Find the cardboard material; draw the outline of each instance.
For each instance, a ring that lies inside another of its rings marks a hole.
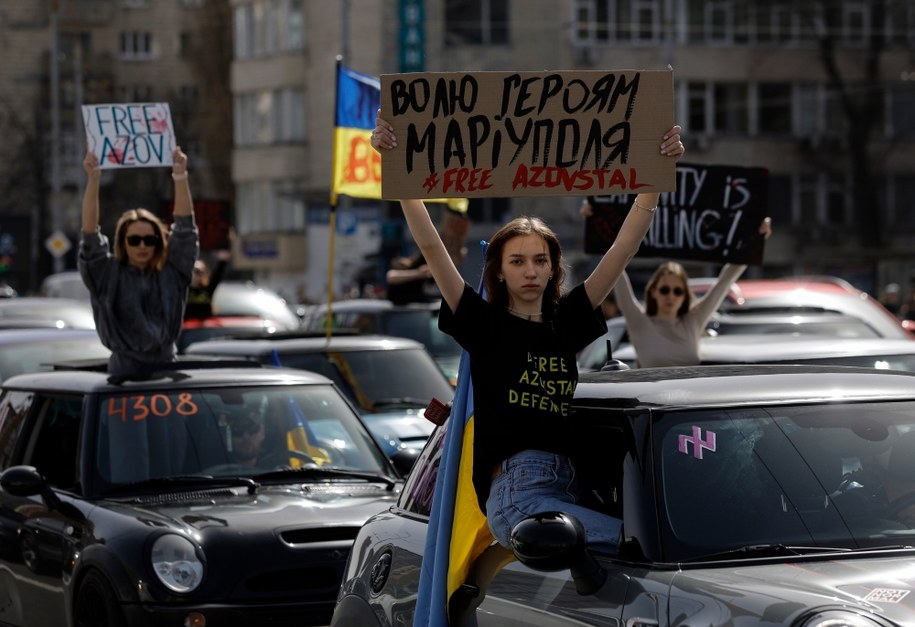
[[[763,263],[764,239],[758,231],[763,219],[768,215],[768,170],[761,168],[688,164],[680,162],[676,168],[677,192],[661,195],[659,206],[651,227],[638,252],[638,256],[756,265]],[[603,254],[613,242],[631,206],[634,196],[616,195],[589,197],[593,210],[585,225],[585,253]]]
[[[659,148],[664,133],[673,125],[673,76],[671,71],[606,70],[602,71],[417,73],[381,75],[381,115],[394,126],[399,146],[382,152],[382,196],[387,199],[453,197],[583,196],[593,194],[670,191],[675,190],[675,160],[661,155]]]
[[[82,111],[88,146],[99,160],[99,167],[103,169],[136,167],[163,167],[172,165],[172,154],[176,146],[175,135],[168,102],[156,103],[123,103],[82,105]]]

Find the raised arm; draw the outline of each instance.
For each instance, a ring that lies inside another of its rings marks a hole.
[[[82,203],[82,222],[81,227],[83,233],[90,234],[96,232],[99,224],[99,183],[101,173],[97,157],[88,149],[83,163],[87,176],[87,180]]]
[[[597,308],[610,292],[631,258],[635,255],[651,224],[659,199],[659,193],[644,193],[637,196],[615,240],[588,278],[584,282],[586,292],[593,307]],[[661,154],[678,159],[684,154],[684,147],[680,139],[681,126],[674,126],[664,135],[660,147]]]
[[[173,153],[173,165],[172,176],[174,183],[175,202],[174,213],[175,216],[187,216],[192,215],[193,209],[193,203],[188,180],[187,165],[188,159],[186,154],[181,151],[180,147],[176,147]]]
[[[424,203],[418,199],[407,199],[400,201],[404,216],[413,239],[425,259],[434,280],[445,301],[452,311],[455,311],[464,289],[465,283],[431,218]],[[393,127],[381,117],[379,110],[375,129],[372,133],[372,146],[378,151],[390,149],[397,145]]]

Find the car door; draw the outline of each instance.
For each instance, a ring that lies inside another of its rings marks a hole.
[[[3,559],[11,575],[8,589],[13,616],[6,617],[0,608],[0,619],[14,625],[66,625],[64,589],[62,579],[67,573],[74,544],[82,533],[82,525],[58,508],[50,508],[42,496],[19,497],[0,490],[0,525],[6,534],[14,533],[15,537]],[[9,457],[3,458],[4,468],[14,465],[34,466],[52,489],[64,499],[66,508],[77,489],[77,455],[81,414],[81,398],[72,396],[58,396],[26,395],[31,397],[26,408],[24,401],[20,409],[24,417],[18,429],[10,425],[9,433],[16,430],[16,442]],[[7,420],[12,417],[14,398],[11,392],[0,403],[0,441],[7,435]]]

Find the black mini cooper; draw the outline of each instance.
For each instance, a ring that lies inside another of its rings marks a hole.
[[[574,459],[578,473],[582,503],[623,520],[623,542],[618,555],[586,550],[578,522],[559,512],[524,520],[513,530],[512,551],[494,543],[478,558],[449,601],[451,627],[560,626],[654,627],[689,626],[890,627],[915,625],[915,375],[905,372],[837,367],[748,365],[642,369],[582,374],[569,418],[555,427],[574,434],[579,442]],[[332,626],[389,627],[414,624],[432,492],[442,457],[442,439],[454,416],[432,434],[395,505],[369,519],[355,541],[360,550],[351,553]]]
[[[0,402],[0,624],[36,627],[284,625],[326,625],[330,618],[346,560],[360,526],[373,514],[392,505],[400,488],[400,474],[382,452],[351,405],[328,379],[307,372],[219,362],[207,364],[178,362],[175,367],[135,380],[112,377],[101,371],[67,370],[16,376],[3,383]]]

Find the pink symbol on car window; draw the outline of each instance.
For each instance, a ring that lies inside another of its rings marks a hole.
[[[688,444],[693,444],[693,456],[698,459],[703,459],[703,449],[712,452],[716,452],[716,434],[710,431],[706,431],[706,437],[702,439],[702,432],[701,428],[697,426],[692,426],[692,436],[682,435],[678,436],[678,449],[680,453],[689,454]]]

